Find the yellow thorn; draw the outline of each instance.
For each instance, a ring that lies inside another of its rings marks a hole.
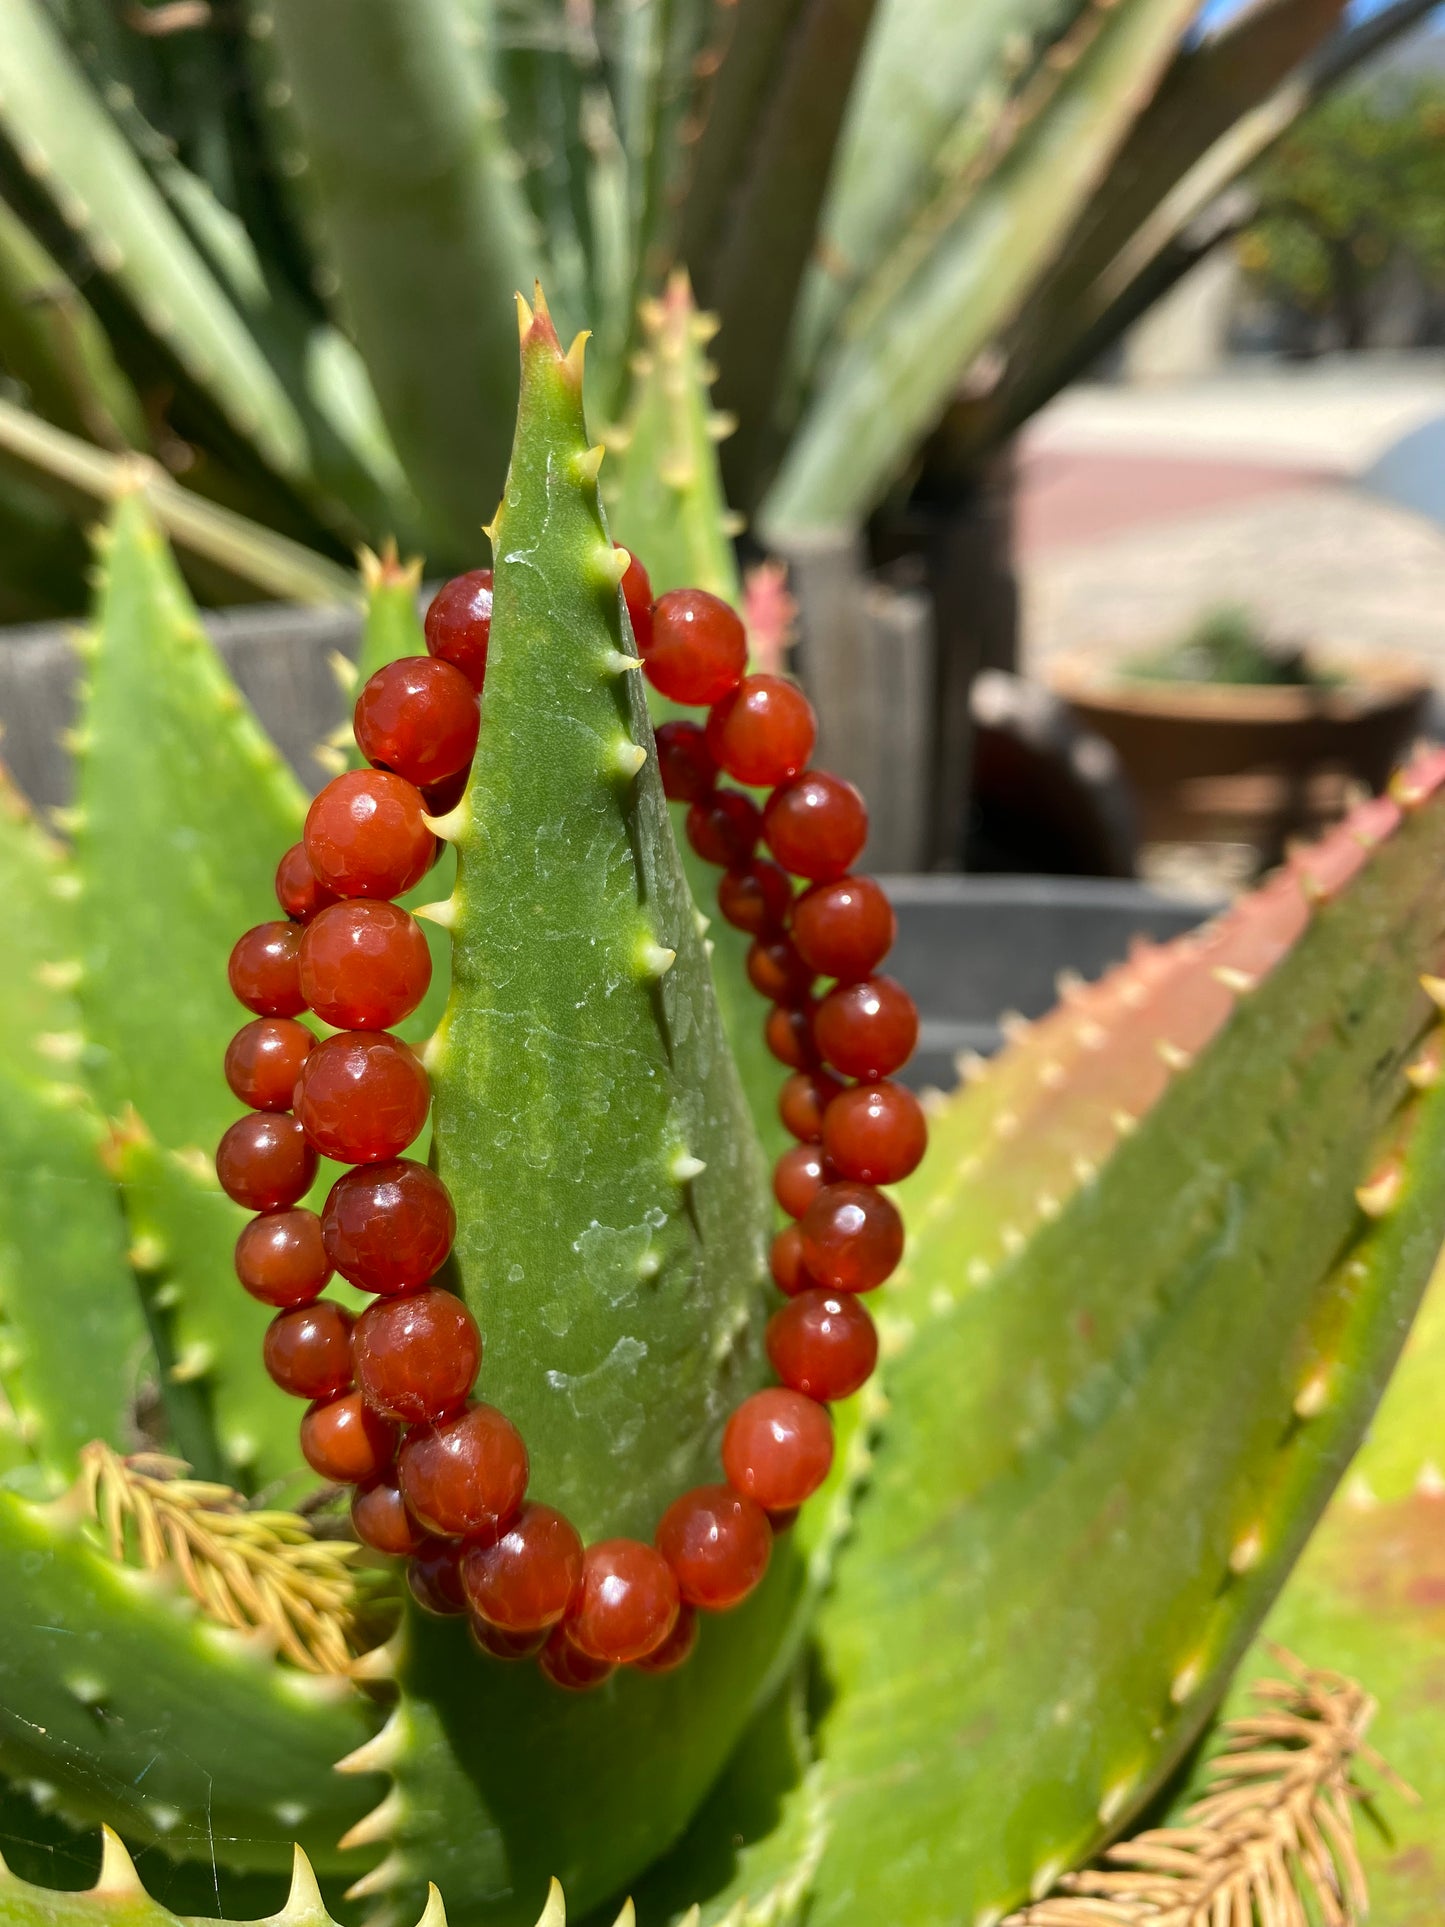
[[[520,344],[525,344],[534,319],[533,311],[519,290],[515,295]]]
[[[614,773],[626,780],[632,780],[641,770],[647,761],[647,752],[643,747],[623,738],[614,745],[608,758]]]
[[[1097,1816],[1102,1826],[1111,1827],[1120,1818],[1137,1783],[1135,1777],[1131,1776],[1114,1783],[1104,1794],[1097,1810]]]
[[[1414,1490],[1417,1495],[1429,1498],[1445,1497],[1445,1478],[1433,1461],[1426,1461],[1422,1466],[1417,1477]]]
[[[455,927],[459,919],[458,899],[454,896],[447,899],[415,907],[412,913],[415,917],[431,922],[449,931]]]
[[[671,969],[676,959],[676,951],[658,943],[650,936],[645,936],[638,945],[637,955],[638,962],[644,976],[654,979],[660,979]]]
[[[1012,1009],[1000,1013],[998,1024],[1001,1033],[1006,1040],[1011,1043],[1019,1041],[1028,1035],[1031,1028],[1030,1021],[1019,1011]]]
[[[422,1047],[420,1054],[424,1068],[433,1075],[438,1071],[445,1060],[446,1042],[445,1027],[439,1026]]]
[[[714,312],[700,311],[691,316],[690,331],[693,341],[699,346],[704,346],[715,337],[721,326],[720,318]]]
[[[584,378],[586,344],[590,338],[591,330],[581,330],[574,338],[563,359],[564,367],[574,384],[580,389]]]
[[[1365,1215],[1373,1219],[1384,1218],[1397,1203],[1403,1187],[1404,1175],[1398,1162],[1389,1162],[1373,1177],[1356,1189],[1355,1194],[1358,1205]]]
[[[327,658],[329,667],[335,681],[344,695],[353,695],[359,680],[359,671],[357,665],[340,650],[332,650]]]
[[[714,442],[720,442],[730,437],[736,432],[738,425],[738,416],[727,410],[713,410],[706,418],[706,432],[709,439]]]
[[[395,1678],[398,1658],[393,1642],[389,1641],[372,1649],[352,1662],[347,1671],[350,1678],[374,1682],[390,1681]],[[338,1762],[337,1771],[365,1770],[359,1767],[351,1770]],[[364,1748],[348,1758],[359,1758]]]
[[[684,1150],[675,1154],[669,1167],[671,1176],[677,1183],[687,1183],[702,1173],[706,1168],[706,1163]]]
[[[617,588],[631,563],[631,556],[627,550],[614,546],[606,546],[597,551],[594,557],[594,568],[597,579],[609,588]]]
[[[1171,1682],[1170,1697],[1174,1704],[1182,1705],[1193,1695],[1199,1684],[1204,1671],[1203,1656],[1197,1655],[1182,1667]]]
[[[1077,1027],[1076,1036],[1080,1045],[1091,1052],[1102,1050],[1108,1041],[1108,1032],[1097,1022],[1090,1020],[1082,1023]]]
[[[288,1896],[279,1918],[281,1922],[298,1922],[329,1919],[314,1871],[304,1850],[298,1844],[293,1847],[293,1868]]]
[[[1293,1402],[1293,1410],[1300,1419],[1309,1419],[1317,1416],[1323,1411],[1328,1398],[1330,1378],[1328,1369],[1322,1368],[1307,1381],[1297,1394]]]
[[[333,1770],[346,1775],[388,1771],[397,1764],[405,1749],[406,1739],[400,1712],[395,1710],[378,1732],[351,1753],[336,1762]]]
[[[166,1249],[162,1240],[153,1233],[142,1233],[128,1248],[127,1259],[133,1269],[144,1274],[159,1271],[165,1262]]]
[[[606,450],[603,444],[599,443],[572,458],[573,473],[579,484],[584,486],[596,484]]]
[[[1190,1066],[1193,1060],[1192,1054],[1166,1039],[1157,1039],[1155,1047],[1160,1058],[1169,1069],[1176,1072],[1185,1070]]]
[[[1214,967],[1211,974],[1218,983],[1235,994],[1244,995],[1256,988],[1258,978],[1227,964]]]
[[[564,1894],[559,1882],[554,1877],[550,1883],[548,1896],[542,1913],[537,1922],[535,1927],[565,1927],[566,1914]]]
[[[75,1063],[82,1057],[85,1047],[84,1035],[77,1032],[52,1032],[38,1034],[35,1039],[35,1050],[42,1056],[52,1061],[64,1063]]]
[[[434,1883],[429,1883],[426,1905],[417,1927],[448,1927],[446,1912],[440,1892]]]
[[[1137,1127],[1139,1121],[1137,1117],[1122,1109],[1117,1109],[1111,1115],[1111,1121],[1117,1133],[1121,1138],[1129,1136]]]
[[[739,511],[724,509],[719,516],[719,526],[723,534],[730,538],[741,535],[747,527],[747,518]]]
[[[971,1050],[966,1050],[957,1054],[954,1061],[955,1070],[960,1080],[966,1084],[977,1083],[988,1071],[988,1060],[978,1052]]]
[[[705,936],[711,925],[711,919],[699,910],[694,907],[694,927],[699,936]]]
[[[433,833],[449,843],[459,842],[470,824],[470,813],[468,800],[465,794],[462,799],[452,810],[436,817],[423,813],[423,821]]]
[[[381,1802],[347,1831],[337,1843],[341,1851],[377,1844],[392,1839],[404,1810],[404,1803],[399,1789],[393,1786]]]
[[[103,1843],[102,1862],[92,1894],[110,1897],[144,1897],[144,1889],[127,1848],[110,1826],[102,1824]]]
[[[1249,1528],[1236,1542],[1230,1553],[1228,1563],[1232,1573],[1242,1575],[1254,1569],[1262,1556],[1263,1538],[1260,1527],[1256,1525]]]
[[[1445,1011],[1445,978],[1429,975],[1422,975],[1419,980],[1421,987],[1429,998],[1439,1008]]]
[[[207,1375],[213,1368],[215,1361],[214,1347],[203,1341],[195,1341],[185,1346],[169,1370],[167,1376],[172,1383],[180,1384],[193,1382]]]
[[[613,1927],[635,1927],[635,1911],[632,1899],[628,1897],[624,1902]]]
[[[609,675],[617,675],[632,671],[640,671],[643,665],[640,657],[629,655],[619,650],[609,650],[601,657],[600,662],[603,673]]]
[[[384,1893],[401,1882],[407,1872],[401,1855],[393,1853],[351,1885],[345,1892],[344,1897],[349,1900],[368,1898],[374,1895]]]
[[[34,974],[37,981],[44,987],[63,992],[76,989],[83,978],[83,965],[77,958],[43,963],[37,967]]]

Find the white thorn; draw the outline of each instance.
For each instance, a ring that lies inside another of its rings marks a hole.
[[[1215,980],[1235,994],[1243,995],[1253,990],[1259,982],[1257,978],[1233,966],[1220,965],[1214,967],[1212,973]]]
[[[323,1921],[329,1918],[312,1865],[300,1844],[293,1847],[293,1866],[290,1887],[281,1917],[283,1921],[302,1921],[309,1917]]]
[[[352,1826],[338,1842],[340,1851],[381,1843],[392,1839],[404,1810],[404,1803],[399,1789],[393,1786],[379,1804]]]
[[[628,1897],[624,1902],[613,1927],[635,1927],[635,1911],[632,1899]]]
[[[1030,1884],[1030,1896],[1036,1902],[1041,1901],[1052,1891],[1064,1869],[1064,1860],[1056,1858],[1042,1864],[1036,1871]]]
[[[450,811],[436,817],[423,813],[423,821],[433,833],[449,843],[454,843],[460,840],[470,823],[470,812],[466,796]]]
[[[429,1883],[426,1905],[416,1927],[448,1927],[446,1912],[440,1892],[434,1883]]]
[[[659,944],[648,936],[638,945],[638,960],[645,976],[659,980],[671,969],[676,959],[676,950]]]
[[[387,1771],[394,1767],[405,1750],[406,1738],[400,1711],[396,1710],[374,1736],[335,1763],[334,1770],[343,1774],[358,1774]]]
[[[1169,1696],[1175,1705],[1183,1705],[1195,1692],[1203,1675],[1204,1665],[1202,1656],[1196,1655],[1181,1668],[1172,1681]]]
[[[535,1927],[565,1927],[566,1915],[564,1894],[559,1882],[554,1877],[550,1883],[547,1899],[542,1912]]]
[[[631,780],[641,771],[647,760],[647,752],[643,747],[623,738],[613,745],[608,755],[607,760],[613,772],[625,780]]]
[[[459,919],[458,899],[454,896],[447,899],[415,907],[412,912],[415,917],[428,921],[448,931],[454,929]]]
[[[631,563],[631,556],[625,549],[618,547],[603,547],[594,553],[593,561],[597,579],[608,587],[615,589],[619,586]]]
[[[679,1183],[687,1183],[702,1173],[706,1168],[706,1163],[685,1150],[675,1154],[669,1167],[671,1176]]]
[[[420,1055],[423,1066],[428,1072],[433,1074],[440,1069],[445,1059],[446,1049],[446,1034],[442,1027],[437,1028],[422,1048]]]
[[[103,1845],[102,1860],[97,1881],[91,1893],[110,1897],[144,1896],[144,1889],[127,1848],[110,1826],[102,1824]]]
[[[1105,1791],[1097,1810],[1097,1816],[1102,1826],[1111,1827],[1121,1817],[1136,1783],[1132,1776],[1117,1782]]]
[[[571,463],[574,478],[583,486],[595,484],[606,452],[604,445],[600,443],[574,456]]]
[[[694,912],[694,926],[699,937],[705,936],[711,925],[711,919],[695,907]]]
[[[1236,1542],[1230,1553],[1228,1562],[1231,1572],[1241,1576],[1256,1568],[1263,1553],[1263,1536],[1259,1525],[1248,1528]]]
[[[609,650],[600,657],[600,665],[604,674],[617,675],[643,668],[641,658],[616,650]]]
[[[1329,1392],[1330,1376],[1327,1368],[1322,1368],[1306,1381],[1294,1399],[1293,1410],[1300,1419],[1308,1419],[1318,1416],[1325,1407]]]
[[[402,1882],[407,1869],[401,1855],[393,1853],[351,1885],[345,1892],[345,1898],[349,1900],[361,1899],[384,1893]]]
[[[1183,1071],[1191,1065],[1193,1058],[1191,1053],[1166,1039],[1158,1039],[1156,1043],[1156,1050],[1163,1063],[1172,1071]]]
[[[369,1650],[354,1661],[348,1669],[348,1675],[351,1679],[375,1682],[395,1680],[399,1655],[395,1638]],[[365,1770],[361,1768],[350,1769],[338,1763],[337,1770]],[[363,1749],[358,1749],[358,1753],[347,1758],[357,1758]]]

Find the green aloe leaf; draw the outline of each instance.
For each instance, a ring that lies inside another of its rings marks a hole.
[[[245,704],[202,630],[162,538],[138,495],[122,499],[107,537],[79,740],[75,852],[83,970],[79,992],[96,1088],[109,1115],[122,1121],[123,1171],[135,1245],[140,1248],[153,1308],[163,1313],[174,1373],[183,1385],[202,1383],[213,1410],[221,1465],[260,1484],[296,1470],[295,1413],[265,1375],[259,1350],[268,1314],[236,1285],[229,1254],[244,1215],[218,1191],[211,1163],[217,1140],[239,1110],[221,1075],[225,1045],[246,1016],[229,993],[224,960],[243,930],[278,914],[272,888],[276,860],[301,829],[303,801],[299,788]]]

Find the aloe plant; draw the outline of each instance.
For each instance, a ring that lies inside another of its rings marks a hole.
[[[580,1698],[472,1651],[462,1622],[419,1612],[389,1562],[362,1553],[296,1447],[294,1412],[259,1364],[267,1313],[236,1288],[229,1251],[240,1221],[206,1166],[228,1112],[218,1067],[235,1020],[221,964],[237,930],[270,914],[270,869],[297,831],[303,801],[206,644],[142,489],[119,500],[100,545],[69,849],[53,844],[12,799],[0,829],[14,939],[4,947],[3,1480],[0,1484],[0,1751],[7,1860],[0,1911],[15,1927],[212,1917],[329,1918],[561,1927],[562,1907],[609,1927],[630,1889],[642,1921],[989,1922],[1083,1905],[1056,1887],[1137,1822],[1199,1740],[1367,1424],[1431,1270],[1445,1224],[1445,1103],[1437,1009],[1419,982],[1438,965],[1445,856],[1445,759],[1433,754],[1206,929],[1080,985],[932,1111],[930,1155],[897,1193],[910,1231],[906,1263],[879,1292],[880,1376],[834,1412],[837,1456],[747,1604],[707,1621],[688,1665],[656,1678],[625,1670]],[[603,461],[583,418],[579,345],[564,357],[544,312],[524,317],[521,403],[508,483],[492,527],[495,599],[478,753],[466,799],[441,823],[457,852],[430,880],[438,980],[415,1028],[435,1084],[432,1158],[458,1209],[455,1282],[485,1336],[482,1386],[524,1429],[538,1496],[564,1504],[589,1538],[650,1533],[662,1504],[714,1470],[723,1415],[764,1376],[764,1128],[774,1132],[778,1069],[752,1047],[761,1016],[735,949],[705,940],[664,801],[597,470],[618,462],[617,528],[656,528],[658,574],[727,567],[703,392],[687,375],[699,334],[681,300],[650,315],[652,358],[630,442]],[[1277,1690],[1325,1799],[1341,1794],[1361,1739],[1366,1692],[1312,1673]],[[385,557],[364,569],[366,669],[421,649],[413,570]],[[1346,1810],[1325,1859],[1279,1861],[1301,1904],[1348,1881],[1356,1850]],[[1309,1562],[1274,1609],[1316,1667],[1354,1657],[1311,1635]],[[1418,1352],[1396,1396],[1418,1410]]]
[[[120,14],[87,0],[4,0],[0,17],[0,366],[16,393],[0,414],[0,447],[67,491],[86,464],[26,415],[104,450],[148,454],[195,493],[339,560],[359,538],[420,543],[435,570],[463,564],[502,487],[514,390],[508,344],[511,290],[543,276],[564,319],[596,328],[589,380],[595,414],[620,422],[634,410],[640,306],[682,265],[723,324],[715,351],[719,400],[738,425],[725,453],[729,495],[770,533],[860,521],[913,470],[920,445],[946,420],[928,461],[973,475],[1024,417],[1104,346],[1222,227],[1207,213],[1223,190],[1323,87],[1426,7],[1401,0],[1359,27],[1341,28],[1342,0],[1259,0],[1201,35],[1194,0],[995,0],[962,8],[932,0],[676,1],[589,8],[495,0],[362,0],[345,10],[250,0],[232,9],[141,7]],[[0,489],[0,533],[14,613],[78,604],[70,493],[48,502],[27,473]],[[223,573],[196,577],[208,594],[237,594],[267,565],[215,545],[193,506],[188,527]]]

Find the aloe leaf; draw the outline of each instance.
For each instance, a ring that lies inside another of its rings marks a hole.
[[[74,994],[80,968],[70,876],[58,851],[28,819],[18,798],[0,776],[0,890],[9,914],[8,936],[0,952],[0,1421],[0,1465],[34,1464],[44,1485],[69,1482],[80,1447],[96,1436],[124,1444],[135,1441],[138,1397],[155,1386],[157,1369],[126,1254],[126,1230],[114,1184],[103,1166],[104,1127],[83,1086],[82,1038]]]
[[[283,599],[328,606],[356,600],[355,580],[334,563],[302,545],[177,485],[156,466],[138,458],[112,456],[0,397],[0,449],[35,472],[96,501],[108,503],[124,493],[140,492],[171,539],[187,552],[214,563],[239,580]]]
[[[1412,1116],[1405,1074],[1425,1015],[1416,974],[1439,954],[1445,799],[1426,796],[1438,768],[1411,782],[1407,816],[1377,803],[1202,935],[1140,958],[1042,1023],[981,1081],[939,1118],[930,1160],[905,1193],[914,1238],[904,1277],[881,1294],[891,1418],[819,1624],[825,1704],[817,1740],[831,1825],[808,1916],[817,1927],[893,1912],[920,1926],[999,1915],[1088,1855],[1141,1808],[1194,1739],[1366,1424],[1434,1259],[1445,1214],[1445,1134],[1430,1105]]]
[[[642,304],[642,337],[630,416],[608,439],[617,459],[603,463],[604,494],[618,539],[642,559],[657,594],[682,586],[701,587],[738,607],[741,592],[731,535],[734,525],[723,491],[716,449],[732,422],[711,403],[705,347],[717,330],[714,318],[697,312],[685,275],[673,274],[662,297]],[[672,812],[693,901],[711,918],[712,972],[719,1009],[765,1151],[774,1159],[788,1142],[777,1115],[778,1066],[765,1046],[759,1001],[746,976],[747,937],[714,913],[717,872],[700,859],[681,835],[682,807]],[[655,721],[688,714],[651,691],[648,702]]]
[[[202,1382],[212,1402],[222,1462],[256,1483],[282,1476],[298,1466],[294,1413],[264,1373],[259,1352],[268,1314],[236,1286],[229,1252],[245,1216],[219,1193],[211,1163],[215,1145],[238,1111],[220,1069],[226,1044],[245,1016],[228,991],[224,959],[242,930],[277,914],[272,883],[277,857],[299,833],[304,798],[205,638],[165,544],[139,496],[121,500],[107,537],[79,744],[75,848],[83,969],[79,993],[101,1102],[117,1120],[137,1111],[142,1124],[123,1129],[130,1209],[156,1302],[166,1311],[179,1383]]]
[[[538,243],[497,126],[498,110],[481,92],[478,63],[456,0],[360,0],[353,6],[257,8],[253,19],[272,23],[303,133],[345,312],[372,375],[387,426],[423,506],[434,559],[465,562],[475,553],[476,529],[493,507],[504,471],[516,386],[510,358],[510,296],[538,264]]]
[[[944,183],[851,304],[839,327],[837,352],[828,360],[758,518],[766,532],[845,523],[864,514],[903,465],[920,434],[933,425],[962,373],[1013,315],[1101,178],[1167,64],[1179,35],[1195,10],[1188,0],[1129,0],[1110,8],[1092,4],[1076,26],[1068,60],[1050,72],[1046,93],[1018,113],[1011,138],[978,179],[971,169]]]
[[[116,1823],[132,1839],[162,1846],[177,1859],[221,1860],[237,1868],[284,1868],[295,1837],[325,1871],[355,1871],[365,1857],[337,1851],[335,1840],[365,1806],[374,1780],[336,1776],[331,1764],[363,1742],[376,1724],[372,1709],[348,1682],[279,1667],[264,1636],[232,1633],[204,1619],[177,1583],[117,1565],[92,1545],[69,1498],[41,1509],[0,1490],[0,1596],[8,1631],[0,1653],[0,1766],[11,1779],[46,1789],[59,1810],[76,1821]],[[10,1902],[0,1889],[0,1919]]]

